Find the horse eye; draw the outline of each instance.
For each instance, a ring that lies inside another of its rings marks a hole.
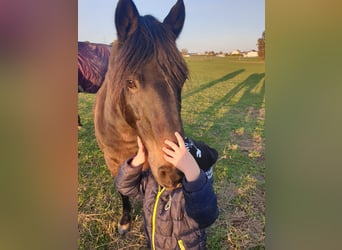
[[[128,88],[132,89],[137,87],[135,81],[133,80],[126,80]]]

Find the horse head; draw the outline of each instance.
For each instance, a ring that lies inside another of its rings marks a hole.
[[[121,117],[125,121],[120,124],[121,132],[126,131],[127,137],[124,141],[130,141],[131,146],[133,139],[135,144],[127,150],[131,155],[137,151],[136,136],[140,136],[145,147],[149,166],[157,182],[164,187],[171,189],[176,187],[181,179],[181,173],[163,158],[162,148],[166,139],[177,142],[174,134],[175,130],[184,135],[180,114],[181,108],[181,90],[188,74],[188,70],[185,61],[176,46],[176,41],[183,27],[185,16],[185,10],[183,0],[178,0],[164,20],[160,22],[151,15],[140,16],[136,7],[131,0],[119,0],[115,15],[115,23],[117,31],[117,40],[113,45],[111,58],[106,79],[106,87],[101,91],[106,92],[111,106],[117,123]]]

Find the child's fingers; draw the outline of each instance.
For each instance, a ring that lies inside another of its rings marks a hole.
[[[166,161],[174,165],[174,159],[171,157],[165,154],[163,156]]]
[[[174,157],[175,153],[174,151],[165,147],[162,148],[162,149],[167,156]]]
[[[169,146],[175,151],[179,148],[178,147],[174,142],[167,140],[165,140],[164,143]]]
[[[175,134],[176,137],[178,142],[179,148],[184,148],[185,146],[184,140],[183,139],[181,135],[176,131]]]
[[[144,151],[144,146],[142,142],[140,137],[138,136],[137,135],[137,140],[139,151],[140,149],[143,153]]]

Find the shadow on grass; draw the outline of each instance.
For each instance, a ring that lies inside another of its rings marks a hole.
[[[266,73],[253,73],[244,80],[237,84],[222,97],[218,99],[212,99],[216,100],[205,110],[199,114],[197,120],[194,121],[192,126],[189,130],[188,136],[193,136],[196,140],[196,136],[192,133],[202,128],[203,120],[211,121],[209,126],[205,130],[200,139],[204,140],[208,143],[216,146],[216,148],[222,155],[227,145],[227,141],[221,138],[230,138],[233,131],[237,129],[248,125],[251,130],[256,128],[256,124],[252,124],[250,120],[248,123],[245,119],[249,112],[260,110],[262,106],[265,95],[265,81],[263,81]],[[228,171],[228,169],[224,169],[224,171]]]
[[[220,137],[224,134],[225,136],[230,134],[228,133],[235,128],[231,127],[227,128],[226,126],[222,127],[224,123],[225,124],[233,124],[237,122],[232,120],[233,115],[232,110],[240,110],[241,112],[245,112],[241,106],[243,105],[244,107],[253,106],[256,108],[260,108],[265,95],[265,84],[264,82],[259,93],[252,93],[252,91],[259,83],[260,85],[262,80],[265,76],[265,73],[255,73],[250,75],[243,81],[239,83],[224,95],[222,98],[215,100],[215,102],[205,110],[198,117],[199,120],[194,121],[193,123],[195,127],[201,125],[203,121],[202,122],[203,117],[210,116],[215,117],[220,110],[223,106],[231,106],[226,112],[220,114],[220,118],[213,119],[213,126],[208,129],[205,133],[207,138],[215,138]],[[201,87],[192,92],[192,94],[199,91],[211,87],[213,82],[219,82],[219,79],[205,85],[205,87]],[[239,91],[244,91],[244,92],[236,103],[232,103],[233,98],[241,92]],[[190,131],[189,136],[193,136]],[[236,71],[228,75],[238,72]]]
[[[198,93],[217,84],[221,82],[226,81],[233,78],[239,74],[245,71],[245,69],[241,69],[236,71],[235,71],[228,74],[218,79],[212,81],[200,86],[199,88],[192,90],[188,92],[182,96],[182,99],[186,99],[188,97]]]
[[[265,73],[261,73],[263,74],[254,74],[250,75],[247,79],[237,85],[219,100],[209,107],[205,112],[205,113],[212,114],[215,112],[225,104],[230,102],[236,94],[237,95],[242,89],[246,88],[244,95],[241,97],[239,102],[243,99],[246,94],[247,93],[251,91],[261,80],[265,75]],[[227,119],[227,114],[223,115],[223,119]],[[254,103],[250,103],[251,106]],[[246,99],[249,100],[249,98]]]
[[[234,96],[238,94],[242,89],[245,89],[244,94],[234,106],[238,105],[239,103],[243,103],[250,106],[256,105],[255,104],[256,99],[250,96],[255,94],[251,94],[251,90],[255,88],[258,83],[264,78],[265,74],[265,73],[258,74],[256,73],[251,75],[247,78],[247,79],[240,83],[231,90],[224,96],[219,100],[217,101],[205,111],[203,112],[206,113],[211,113],[217,112],[218,109],[232,100]],[[262,101],[265,94],[263,90],[258,96],[252,96],[257,98],[259,103],[260,102]],[[226,113],[224,116],[223,114],[223,119],[226,119],[228,117]]]
[[[231,152],[226,154],[222,161],[218,163],[214,172],[218,193],[218,201],[220,209],[220,216],[216,223],[216,227],[226,227],[227,232],[220,235],[214,227],[210,229],[210,233],[218,239],[212,237],[210,243],[217,249],[265,249],[264,237],[265,233],[264,223],[265,209],[265,203],[264,188],[257,182],[256,175],[260,179],[264,181],[264,158],[257,165],[255,159],[248,157],[242,153],[238,154]],[[213,115],[221,111],[222,106],[229,106],[224,113],[220,112],[220,118],[213,119],[213,124],[205,133],[207,138],[213,141],[213,145],[217,146],[217,150],[222,154],[227,144],[227,140],[235,129],[250,126],[251,131],[255,131],[259,125],[257,123],[257,117],[251,117],[254,119],[245,120],[251,111],[259,111],[262,107],[265,96],[265,73],[255,73],[250,75],[243,81],[239,83],[232,89],[206,109],[200,117],[208,115]],[[223,243],[224,235],[231,235],[235,240]],[[243,238],[248,235],[247,239]],[[200,119],[197,123],[201,123]]]

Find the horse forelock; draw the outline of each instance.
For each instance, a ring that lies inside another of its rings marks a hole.
[[[188,76],[188,70],[185,62],[176,46],[174,33],[152,16],[148,15],[147,16],[139,17],[139,25],[136,31],[123,42],[117,42],[113,46],[113,55],[109,67],[110,74],[109,75],[111,87],[116,100],[119,101],[119,96],[123,94],[126,88],[126,83],[124,78],[139,71],[147,62],[154,62],[164,78],[166,84],[173,90],[180,90]]]

